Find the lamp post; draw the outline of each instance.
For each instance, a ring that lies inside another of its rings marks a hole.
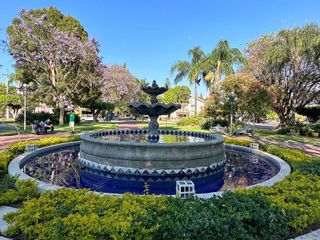
[[[237,98],[234,92],[231,92],[228,97],[229,98],[230,106],[230,135],[232,135],[233,123],[233,113],[234,103]]]
[[[6,109],[6,119],[9,120],[10,115],[9,110],[9,106],[7,106]],[[9,78],[7,81],[6,92],[6,94],[9,95]]]
[[[32,91],[35,90],[35,87],[32,87],[25,83],[24,83],[18,88],[20,92],[21,93],[23,94],[24,102],[24,128],[23,132],[26,133],[27,131],[27,93],[28,91]]]

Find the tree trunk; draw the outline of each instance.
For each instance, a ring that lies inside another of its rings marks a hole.
[[[94,122],[98,122],[98,116],[101,111],[102,110],[98,110],[96,111],[95,109],[91,109],[91,111],[93,115],[93,120]]]
[[[291,125],[291,122],[292,124],[295,120],[295,117],[293,112],[291,111],[286,113],[281,112],[277,112],[278,115],[280,119],[280,127],[287,127]]]
[[[59,125],[63,125],[64,123],[64,117],[65,109],[63,100],[60,100],[59,105],[60,114],[59,115]]]
[[[194,96],[194,115],[196,118],[197,114],[197,79],[193,82],[195,83]]]

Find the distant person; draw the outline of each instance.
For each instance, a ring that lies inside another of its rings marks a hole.
[[[71,131],[71,133],[74,133],[75,129],[75,114],[73,110],[72,110],[69,116],[69,124]]]
[[[52,130],[51,131],[52,134],[54,130],[54,127],[52,122],[49,118],[44,121],[46,130],[48,129]]]

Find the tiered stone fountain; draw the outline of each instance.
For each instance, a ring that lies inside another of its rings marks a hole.
[[[159,130],[158,117],[172,113],[181,107],[179,104],[162,104],[157,100],[157,96],[167,91],[167,88],[158,86],[154,80],[152,86],[142,88],[143,91],[151,96],[151,104],[145,103],[133,103],[128,106],[139,113],[150,116],[149,129],[103,131],[85,134],[81,138],[82,140],[80,148],[80,163],[88,169],[92,171],[97,171],[104,174],[116,174],[130,176],[149,176],[189,178],[193,175],[212,173],[219,172],[219,176],[223,176],[223,170],[225,162],[225,150],[223,137],[207,133],[167,130],[165,129]]]

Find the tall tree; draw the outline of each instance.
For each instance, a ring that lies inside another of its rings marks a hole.
[[[27,11],[23,10],[20,13],[20,17],[13,20],[12,25],[8,27],[8,32],[10,39],[10,53],[16,61],[16,66],[22,73],[22,75],[28,75],[32,81],[36,82],[39,88],[37,92],[46,97],[42,99],[47,103],[55,102],[60,110],[59,124],[63,124],[65,107],[71,96],[77,89],[82,81],[86,81],[87,73],[94,71],[99,66],[101,61],[98,55],[98,44],[94,39],[90,40],[87,38],[87,34],[77,20],[69,16],[65,16],[59,12],[56,8],[50,8],[44,9]]]
[[[0,83],[0,116],[3,115],[7,107],[10,107],[12,111],[13,116],[15,117],[17,113],[17,110],[21,108],[22,102],[22,96],[17,93],[17,88],[12,86],[8,86],[2,83]]]
[[[196,117],[197,113],[197,88],[201,80],[202,74],[202,69],[200,65],[205,56],[204,52],[203,52],[199,46],[191,49],[188,52],[189,57],[191,57],[191,62],[185,61],[179,61],[174,64],[171,68],[171,73],[176,73],[176,75],[174,81],[175,84],[179,82],[185,78],[186,77],[188,78],[191,84],[194,84],[194,106],[195,112],[194,114]]]
[[[278,115],[283,126],[288,125],[294,120],[294,113],[297,108],[301,108],[315,100],[320,93],[320,30],[318,26],[314,25],[308,25],[304,27],[281,31],[275,34],[264,36],[249,45],[248,50],[249,69],[256,78],[264,84],[273,88],[275,99],[273,106],[274,110]]]
[[[102,65],[102,88],[101,86],[102,93],[102,100],[105,102],[109,102],[113,103],[123,111],[126,107],[127,103],[130,102],[136,101],[139,99],[139,95],[141,91],[141,83],[133,76],[125,65],[124,66],[113,64],[115,65]]]
[[[235,48],[231,48],[227,40],[220,40],[217,45],[207,57],[200,63],[200,67],[205,73],[205,82],[208,88],[212,90],[212,84],[220,80],[223,75],[227,76],[234,73],[234,65],[242,65],[246,62],[244,57],[239,49]]]
[[[264,117],[272,108],[273,96],[270,90],[260,82],[253,76],[249,74],[243,73],[239,73],[230,75],[223,80],[222,85],[224,95],[226,100],[231,93],[234,93],[237,98],[235,105],[235,113],[236,111],[240,117],[241,115],[244,119],[251,120],[254,122],[258,119]]]
[[[190,89],[186,86],[177,86],[175,87],[170,89],[165,93],[164,94],[161,99],[163,102],[167,104],[172,103],[188,103],[191,93]]]

